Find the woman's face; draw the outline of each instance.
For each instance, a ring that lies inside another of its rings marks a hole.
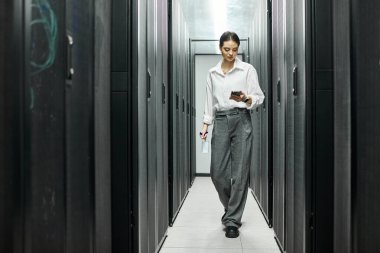
[[[235,41],[231,40],[227,41],[224,41],[223,45],[220,49],[224,60],[229,62],[233,62],[235,59],[237,55],[238,51],[238,45]]]

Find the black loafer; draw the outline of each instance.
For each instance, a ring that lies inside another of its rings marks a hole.
[[[237,238],[239,236],[239,232],[237,227],[231,226],[227,226],[226,232],[225,236],[228,238]]]

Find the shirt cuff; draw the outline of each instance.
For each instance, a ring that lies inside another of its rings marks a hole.
[[[252,109],[254,105],[253,96],[251,95],[247,95],[248,99],[249,97],[251,101],[251,103],[249,107],[247,104],[246,102],[247,108],[249,110],[251,110]]]
[[[203,123],[210,125],[212,125],[213,119],[214,118],[208,115],[204,115],[203,119]]]

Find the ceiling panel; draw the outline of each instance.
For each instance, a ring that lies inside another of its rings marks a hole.
[[[228,30],[236,32],[240,38],[247,38],[252,25],[254,9],[258,1],[256,0],[179,0],[182,10],[189,28],[190,36],[192,38],[196,38],[219,39],[220,35],[225,31]]]

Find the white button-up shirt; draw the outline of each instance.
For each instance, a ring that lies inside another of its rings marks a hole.
[[[214,116],[216,111],[220,111],[227,110],[238,107],[239,108],[243,108],[252,109],[257,107],[264,102],[264,95],[259,85],[257,73],[254,67],[248,63],[242,62],[239,58],[235,58],[234,66],[228,73],[224,74],[221,68],[222,60],[214,67],[210,69],[207,78],[206,90],[205,107],[203,121],[206,124],[213,125]],[[229,98],[231,94],[231,91],[242,91],[252,100],[252,104],[248,107],[246,103],[242,102],[237,102]]]

